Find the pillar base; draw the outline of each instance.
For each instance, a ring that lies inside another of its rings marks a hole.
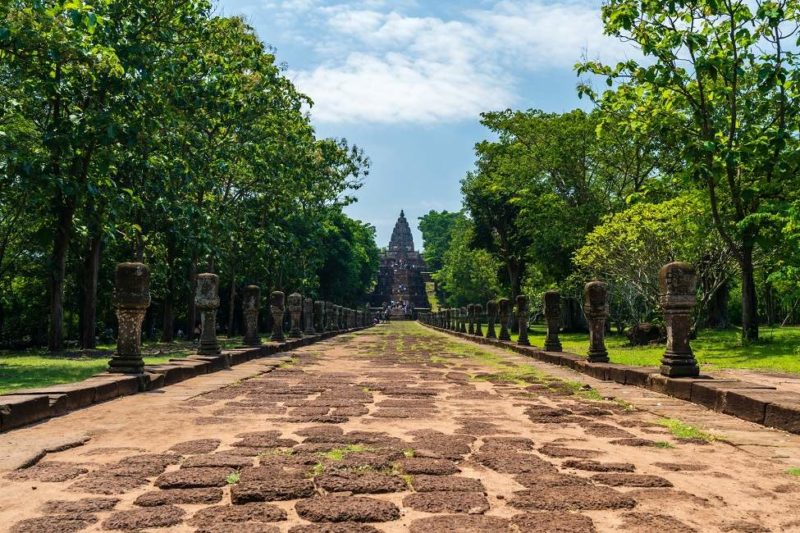
[[[282,342],[286,340],[285,334],[281,333],[282,334],[273,333],[270,338],[271,341],[276,342]]]
[[[221,349],[219,345],[216,341],[212,342],[205,342],[201,341],[199,348],[197,352],[200,355],[217,355],[221,353]]]
[[[563,350],[562,344],[559,342],[550,342],[546,341],[544,347],[545,351],[556,352],[562,352]]]
[[[119,356],[113,356],[109,363],[107,371],[111,373],[132,374],[142,374],[144,371],[144,362],[142,358],[138,356],[131,357]]]
[[[661,360],[662,364],[660,368],[660,373],[665,376],[672,377],[695,377],[699,376],[700,372],[699,366],[693,356],[671,356],[667,355]]]
[[[609,363],[610,361],[607,351],[605,352],[599,352],[595,353],[589,352],[587,357],[587,361],[591,363]]]
[[[260,337],[256,337],[250,338],[245,337],[243,340],[243,345],[248,346],[261,346],[261,339]]]
[[[498,338],[499,340],[504,341],[511,341],[511,339],[510,335],[506,332],[505,334],[503,333],[500,334]]]
[[[530,343],[528,338],[519,338],[517,342],[518,345],[525,346],[530,346]]]

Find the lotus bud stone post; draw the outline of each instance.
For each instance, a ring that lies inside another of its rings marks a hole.
[[[147,309],[150,303],[150,271],[146,265],[139,263],[122,263],[117,265],[115,273],[115,289],[113,298],[119,325],[116,353],[109,362],[109,372],[133,374],[141,374],[144,370],[144,363],[141,353],[141,337],[142,323]]]
[[[205,355],[215,355],[221,353],[220,347],[216,335],[216,317],[220,302],[218,294],[219,278],[216,274],[210,273],[202,273],[197,276],[197,287],[195,299],[196,308],[201,311],[201,336],[198,354]]]
[[[500,326],[499,340],[506,341],[510,341],[511,339],[508,329],[508,325],[511,314],[511,304],[510,300],[506,298],[503,298],[498,301]]]
[[[492,300],[488,302],[486,307],[487,311],[487,329],[486,338],[492,339],[496,339],[497,337],[495,329],[495,324],[497,319],[498,309],[498,305],[496,301]]]
[[[605,363],[609,362],[608,353],[604,342],[605,328],[605,324],[609,314],[609,308],[607,298],[607,288],[606,284],[600,281],[593,281],[585,284],[583,297],[584,301],[583,308],[589,327],[590,339],[590,345],[588,355],[588,362],[600,362]]]
[[[559,291],[547,291],[544,296],[544,311],[547,327],[547,334],[544,347],[546,351],[553,351],[558,352],[562,351],[562,347],[559,337],[559,332],[561,321],[561,300]]]
[[[280,291],[273,291],[270,296],[270,312],[273,319],[273,324],[272,333],[270,341],[281,342],[285,340],[283,325],[285,309],[285,294]]]
[[[258,323],[260,303],[260,288],[255,285],[250,285],[244,288],[243,297],[243,312],[246,330],[243,342],[247,346],[257,346],[261,344],[261,340],[258,333]]]
[[[699,375],[699,368],[689,341],[691,335],[692,321],[691,313],[696,304],[696,293],[697,277],[693,266],[687,263],[679,262],[673,262],[663,267],[659,272],[660,295],[660,302],[664,313],[667,335],[666,351],[662,359],[661,374],[673,377],[695,377]]]
[[[519,327],[518,345],[529,346],[530,344],[528,337],[528,331],[529,309],[527,296],[523,295],[519,295],[516,297],[517,311],[517,315]]]

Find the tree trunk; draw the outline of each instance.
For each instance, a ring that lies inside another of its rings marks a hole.
[[[161,339],[162,342],[172,342],[174,339],[174,315],[175,283],[175,247],[173,239],[168,238],[166,245],[167,274],[166,287],[163,303],[163,327]]]
[[[48,341],[48,349],[53,352],[63,350],[63,345],[64,291],[66,260],[72,231],[75,202],[71,199],[64,199],[60,194],[56,202],[58,216],[51,260],[51,269],[49,283],[49,320],[50,318]]]
[[[754,276],[753,253],[753,249],[752,245],[745,245],[739,262],[741,270],[742,280],[742,338],[744,342],[750,342],[757,341],[759,337],[758,306],[756,288]]]
[[[190,266],[189,277],[189,292],[187,316],[187,337],[190,341],[195,339],[196,312],[195,301],[195,295],[197,272],[197,253],[193,252]]]
[[[706,326],[715,329],[724,329],[730,327],[730,321],[728,313],[728,306],[730,289],[728,282],[724,282],[715,292],[708,303],[707,310],[707,319]]]
[[[511,304],[513,309],[515,309],[516,304],[516,298],[521,292],[521,280],[520,269],[515,261],[509,261],[507,265],[507,269],[509,277],[511,292]],[[519,326],[515,310],[510,314],[508,328],[511,333],[519,333]]]
[[[232,266],[231,273],[231,279],[229,303],[228,318],[228,323],[227,334],[228,338],[232,338],[234,335],[234,319],[236,295],[236,284],[235,267]]]
[[[96,325],[97,298],[98,278],[101,255],[101,238],[93,235],[90,239],[87,255],[84,262],[83,281],[83,307],[81,317],[81,347],[84,349],[91,349],[96,347],[95,335]]]

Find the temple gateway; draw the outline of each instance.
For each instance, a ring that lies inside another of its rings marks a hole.
[[[402,210],[392,233],[388,249],[381,252],[377,286],[371,297],[372,308],[388,309],[392,318],[414,318],[416,310],[428,310],[430,306],[426,292],[425,283],[427,274],[425,263],[420,253],[415,250],[411,230]]]

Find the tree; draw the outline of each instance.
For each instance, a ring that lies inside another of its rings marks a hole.
[[[433,276],[440,288],[446,295],[445,299],[448,306],[455,307],[461,307],[473,303],[480,303],[484,305],[489,300],[501,296],[504,292],[498,280],[498,272],[502,269],[502,265],[493,256],[483,249],[472,249],[471,244],[474,239],[474,227],[471,221],[459,216],[450,234],[450,243],[443,257],[443,267]]]
[[[660,203],[637,203],[625,210],[608,216],[586,236],[586,244],[575,253],[575,263],[584,278],[589,277],[606,281],[612,286],[613,298],[625,307],[616,311],[617,321],[638,323],[651,319],[654,312],[659,306],[659,272],[662,266],[670,262],[680,260],[696,264],[701,296],[699,310],[706,309],[717,291],[724,287],[734,270],[732,258],[724,244],[712,231],[713,224],[697,194],[691,195],[686,194]]]
[[[672,128],[679,140],[679,155],[686,165],[685,174],[692,185],[702,189],[717,232],[736,258],[741,271],[743,340],[752,341],[758,339],[758,306],[753,257],[756,246],[764,246],[764,228],[774,223],[776,213],[783,209],[786,193],[797,185],[798,143],[795,134],[798,124],[797,82],[799,74],[795,43],[798,15],[798,1],[786,0],[751,3],[740,0],[680,0],[668,3],[634,0],[611,0],[602,7],[606,33],[637,45],[646,61],[629,60],[612,67],[593,61],[579,65],[579,72],[605,76],[612,89],[598,95],[585,84],[580,91],[596,99],[611,118],[627,110],[626,124],[631,132],[663,126]]]
[[[325,225],[325,232],[322,238],[321,246],[325,253],[324,261],[319,271],[321,289],[320,298],[340,302],[344,305],[357,306],[366,302],[366,295],[372,291],[376,282],[380,252],[375,242],[375,228],[371,225],[353,220],[343,214],[337,213]]]
[[[449,212],[445,210],[440,212],[432,210],[425,215],[419,218],[419,228],[422,234],[423,240],[423,255],[428,269],[434,272],[440,270],[443,265],[443,257],[449,246],[451,239],[451,234],[458,221],[463,218],[463,214],[456,212]]]

